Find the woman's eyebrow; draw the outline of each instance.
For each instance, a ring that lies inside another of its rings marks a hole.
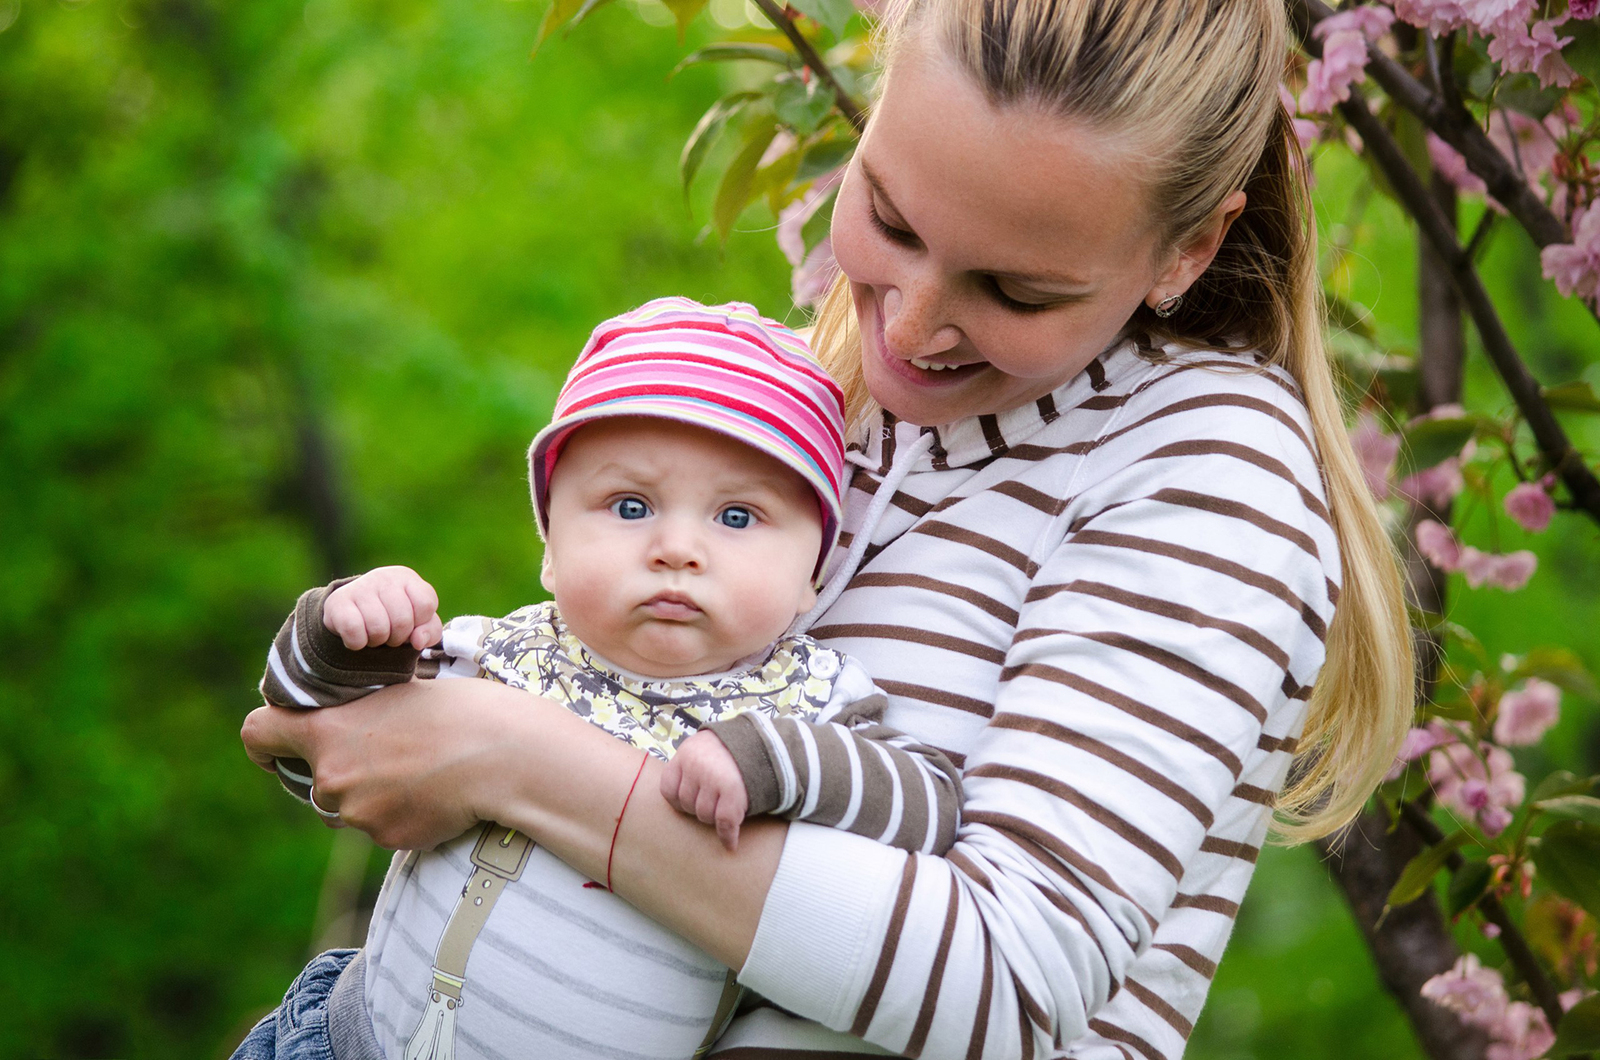
[[[1049,272],[1017,272],[1001,269],[980,269],[972,271],[1026,285],[1040,285],[1045,288],[1061,287],[1074,288],[1073,297],[1079,297],[1092,291],[1096,285],[1086,280],[1066,273]],[[908,231],[914,231],[894,203],[881,178],[863,157],[860,170],[868,183],[897,217],[900,225]]]

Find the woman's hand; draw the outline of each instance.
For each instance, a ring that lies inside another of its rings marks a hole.
[[[340,815],[329,824],[355,826],[389,849],[429,849],[466,831],[484,816],[485,781],[500,760],[495,756],[520,721],[546,710],[568,713],[550,702],[488,681],[448,681],[399,684],[343,706],[301,711],[264,705],[247,716],[240,737],[255,764],[272,772],[275,758],[302,758],[312,764],[317,804]]]

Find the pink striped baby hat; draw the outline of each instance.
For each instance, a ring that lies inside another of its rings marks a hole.
[[[823,522],[823,540],[815,573],[818,577],[837,537],[841,515],[844,459],[842,392],[798,335],[743,302],[707,307],[686,297],[660,298],[602,323],[592,333],[557,398],[552,422],[535,437],[529,451],[531,488],[540,532],[547,532],[549,482],[565,439],[579,426],[600,418],[642,416],[671,419],[716,431],[759,450],[799,473],[817,494]]]

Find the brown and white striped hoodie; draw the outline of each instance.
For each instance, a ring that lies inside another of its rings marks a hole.
[[[1291,376],[1248,355],[1152,347],[1133,339],[1105,353],[1072,381],[1034,404],[932,430],[882,417],[859,447],[845,522],[847,587],[809,628],[812,635],[861,659],[890,700],[885,722],[943,749],[964,769],[965,801],[956,845],[944,856],[913,855],[830,829],[794,824],[741,980],[787,1010],[905,1055],[944,1058],[1069,1057],[1168,1060],[1181,1056],[1252,873],[1323,656],[1341,568],[1306,414]],[[796,1050],[860,1051],[862,1043],[767,1007],[743,1017],[717,1046],[723,1060],[794,1055]]]

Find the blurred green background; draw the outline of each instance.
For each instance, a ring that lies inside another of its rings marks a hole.
[[[724,249],[697,237],[708,211],[700,193],[687,205],[676,181],[678,148],[729,73],[698,67],[667,81],[679,56],[717,28],[705,15],[680,46],[657,0],[624,0],[530,58],[542,7],[503,0],[0,0],[0,636],[10,647],[0,678],[0,966],[7,970],[0,1057],[222,1057],[278,997],[314,946],[359,928],[332,915],[381,876],[385,857],[345,832],[336,838],[247,762],[236,739],[270,638],[298,592],[335,574],[405,561],[436,584],[446,613],[503,613],[540,595],[522,452],[593,323],[663,293],[745,300],[793,321],[786,266],[754,209]],[[1196,1058],[1418,1056],[1313,851],[1268,851],[1188,1055]],[[1454,611],[1497,652],[1563,642],[1600,667],[1594,620],[1600,585],[1594,529],[1569,518],[1535,541],[1545,566],[1525,593],[1462,595]],[[1413,253],[1404,223],[1346,156],[1320,166],[1324,229],[1351,245],[1334,282],[1376,313],[1390,342],[1414,343]],[[1547,291],[1527,243],[1505,226],[1490,246],[1490,272],[1512,327],[1542,379],[1571,379],[1594,359],[1594,322]],[[1524,756],[1526,768],[1598,768],[1593,706],[1569,700],[1555,739]],[[1522,548],[1515,526],[1479,519],[1466,536]],[[1475,405],[1498,411],[1505,401],[1479,364],[1470,383]],[[711,15],[737,22],[742,0],[714,0]]]

